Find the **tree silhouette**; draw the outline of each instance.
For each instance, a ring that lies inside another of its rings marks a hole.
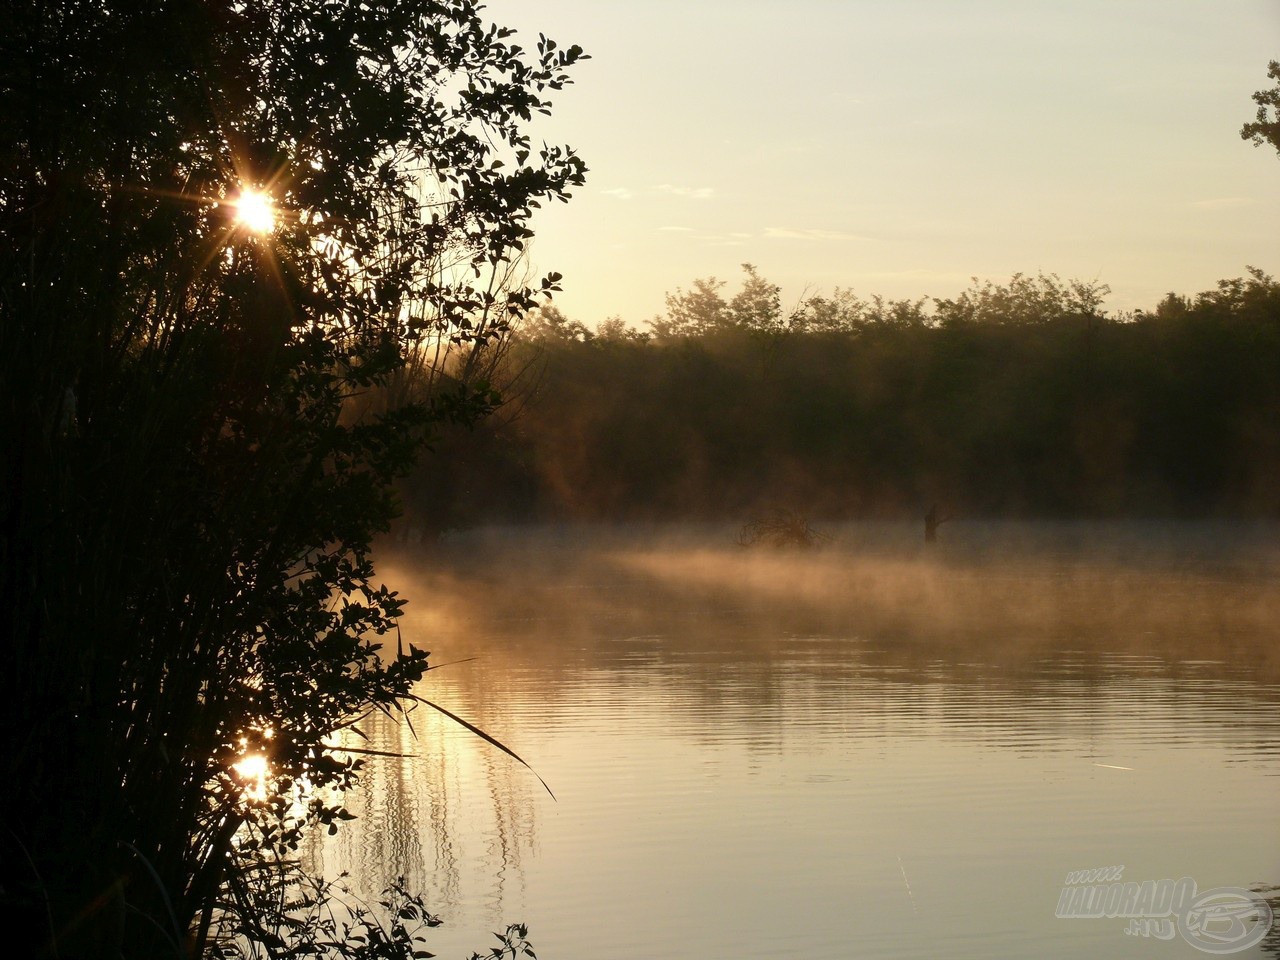
[[[1268,143],[1280,153],[1280,62],[1270,61],[1268,68],[1268,77],[1276,83],[1272,88],[1257,91],[1252,96],[1257,106],[1256,121],[1245,123],[1241,131],[1241,138],[1252,141],[1257,147]]]
[[[527,127],[583,53],[541,37],[530,52],[481,18],[474,0],[141,3],[118,0],[7,3],[0,45],[0,604],[6,659],[0,702],[14,776],[1,804],[5,917],[42,956],[175,956],[202,949],[215,908],[251,911],[248,887],[236,879],[237,858],[290,851],[307,823],[334,824],[344,811],[316,800],[301,814],[287,800],[295,784],[346,785],[357,767],[326,748],[326,736],[369,709],[395,710],[427,668],[426,653],[410,648],[382,649],[404,601],[374,578],[369,542],[395,512],[389,481],[407,469],[437,423],[470,420],[495,402],[485,385],[374,414],[354,401],[383,383],[423,341],[480,342],[555,287],[555,278],[505,291],[494,279],[524,247],[539,202],[566,198],[586,170],[570,148],[533,145]],[[234,764],[257,754],[268,758],[274,787],[263,799],[249,797]],[[257,219],[246,216],[249,191],[263,198]]]

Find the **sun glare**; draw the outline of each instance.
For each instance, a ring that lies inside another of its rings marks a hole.
[[[236,210],[236,220],[246,228],[254,233],[265,234],[270,233],[275,227],[275,218],[274,205],[270,197],[263,193],[246,188],[240,192],[238,199],[234,203]]]
[[[261,754],[252,754],[232,765],[232,769],[244,786],[244,796],[250,800],[261,800],[267,797],[267,784],[270,774],[270,765],[266,757]]]

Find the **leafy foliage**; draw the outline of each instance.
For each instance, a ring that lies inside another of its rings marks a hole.
[[[1280,61],[1270,61],[1268,68],[1268,78],[1276,84],[1271,88],[1258,91],[1252,95],[1257,107],[1256,119],[1243,125],[1241,132],[1242,139],[1250,140],[1257,146],[1269,144],[1280,153]]]
[[[322,880],[305,875],[293,861],[255,861],[232,874],[231,892],[237,895],[237,901],[220,903],[216,909],[225,912],[205,955],[223,960],[250,960],[311,957],[339,960],[411,960],[435,956],[427,948],[426,932],[442,922],[428,911],[420,898],[407,892],[402,877],[385,890],[375,905],[360,902],[343,885],[344,878]],[[270,909],[245,909],[242,903],[271,905]]]
[[[721,292],[726,283],[713,278],[695,280],[691,291],[680,289],[666,296],[667,316],[653,319],[650,324],[659,341],[680,337],[696,337],[734,330],[764,332],[781,328],[780,288],[762,278],[753,264],[742,264],[744,277],[742,289],[727,301]]]
[[[791,315],[789,323],[790,329],[799,333],[855,333],[868,329],[922,327],[931,325],[934,320],[926,308],[927,298],[892,301],[876,294],[866,301],[858,297],[852,290],[839,288],[829,296],[814,295],[807,297]]]
[[[469,960],[504,960],[508,958],[514,960],[518,957],[526,956],[536,960],[536,955],[527,939],[527,927],[523,924],[511,924],[501,933],[495,932],[494,936],[499,940],[499,945],[492,948],[487,954],[473,953]]]
[[[425,960],[436,955],[429,950],[429,932],[443,923],[440,917],[429,912],[421,897],[407,891],[403,877],[393,882],[372,905],[360,900],[345,887],[345,876],[325,881],[306,875],[293,860],[254,861],[235,873],[236,885],[253,891],[242,896],[243,901],[256,905],[269,904],[271,909],[245,911],[239,903],[220,904],[226,915],[206,954],[219,960],[290,960],[307,957],[323,960]],[[472,960],[530,957],[537,960],[524,924],[511,924],[501,933],[494,933],[500,944],[486,953],[473,952]]]
[[[3,801],[6,906],[52,954],[152,956],[199,950],[211,927],[213,905],[243,866],[239,856],[289,852],[307,824],[335,825],[345,812],[314,799],[297,812],[293,789],[348,786],[360,763],[333,755],[328,736],[372,709],[395,712],[428,668],[425,651],[388,645],[404,600],[375,578],[369,544],[397,511],[391,484],[443,426],[473,422],[498,399],[479,377],[458,377],[432,393],[391,399],[393,380],[423,345],[486,345],[557,285],[557,276],[514,286],[509,279],[541,202],[566,199],[586,170],[570,148],[533,144],[527,128],[584,54],[541,37],[528,52],[482,18],[473,0],[156,3],[68,0],[8,4],[0,54],[0,448],[0,603],[9,667],[0,680],[0,709],[18,776]],[[256,233],[236,218],[237,196],[249,187],[271,197],[275,229]],[[233,765],[255,756],[269,761],[268,794],[254,800]]]
[[[973,278],[973,286],[953,300],[936,300],[935,322],[942,326],[969,324],[990,324],[1016,326],[1050,323],[1077,318],[1092,318],[1100,316],[1100,307],[1111,290],[1105,284],[1075,280],[1063,282],[1055,275],[1038,274],[1035,279],[1019,273],[1014,275],[1008,284],[1001,285]]]

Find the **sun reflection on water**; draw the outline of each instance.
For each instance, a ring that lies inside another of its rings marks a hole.
[[[267,754],[258,749],[250,750],[250,739],[246,736],[241,736],[237,742],[242,754],[242,758],[231,765],[231,770],[242,784],[244,798],[251,802],[260,802],[268,799],[270,784],[274,774]],[[274,738],[275,732],[271,726],[260,730],[256,739],[268,742]]]

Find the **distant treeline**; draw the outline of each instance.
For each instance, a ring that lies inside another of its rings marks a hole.
[[[727,299],[718,280],[702,281],[667,298],[668,311],[641,334],[612,319],[593,332],[547,308],[511,344],[507,367],[523,373],[505,386],[510,412],[474,432],[449,435],[402,491],[409,524],[427,530],[504,519],[745,519],[780,506],[814,517],[920,516],[935,503],[942,514],[990,517],[1280,515],[1280,285],[1258,269],[1192,298],[1171,294],[1151,310],[1116,316],[1101,310],[1106,286],[1018,275],[1007,284],[978,283],[955,300],[865,301],[846,291],[807,299],[787,315],[779,306],[778,290],[748,265],[742,291]]]

